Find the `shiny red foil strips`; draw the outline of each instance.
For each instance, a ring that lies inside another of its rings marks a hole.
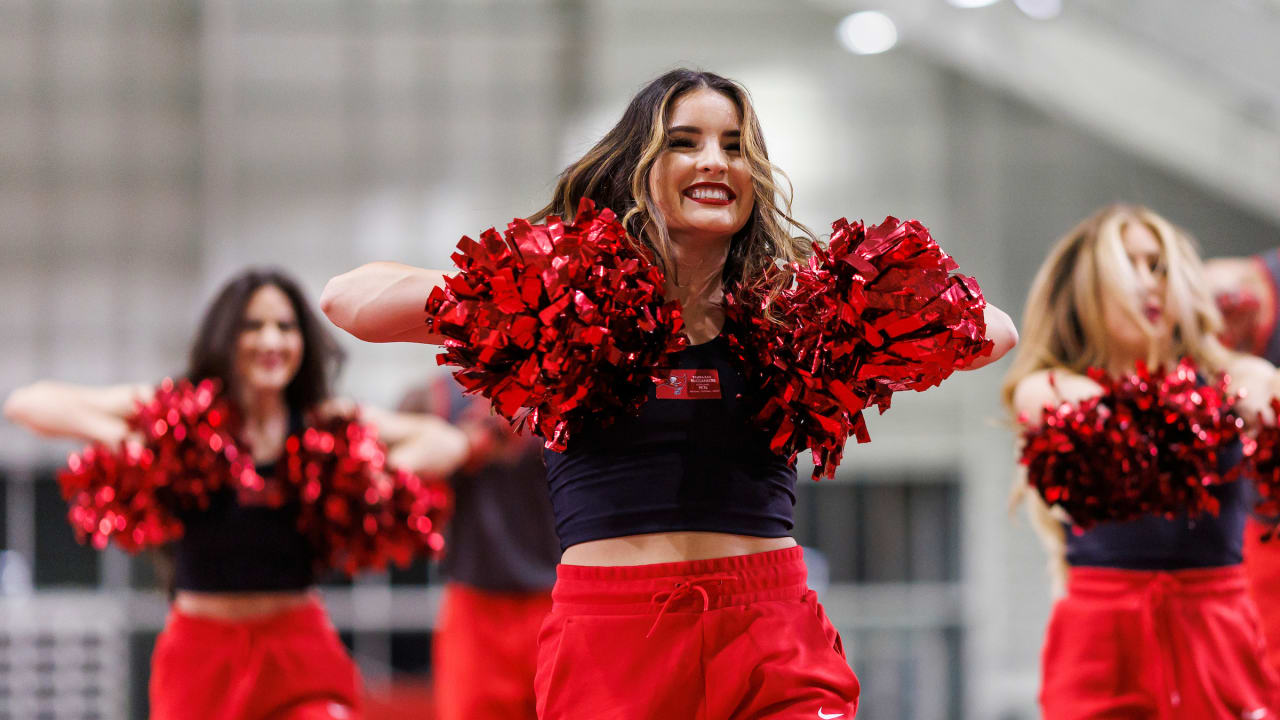
[[[285,455],[279,466],[283,478],[301,501],[298,529],[312,542],[321,565],[353,575],[363,570],[381,570],[392,564],[405,566],[421,553],[438,553],[444,549],[443,527],[452,509],[452,493],[443,481],[425,479],[407,471],[389,469],[386,465],[386,447],[378,439],[374,428],[350,418],[336,417],[320,421],[286,440]]]
[[[664,298],[664,275],[649,253],[631,240],[611,209],[597,209],[591,201],[583,199],[573,224],[554,217],[539,225],[515,219],[502,234],[489,229],[476,241],[464,236],[453,259],[460,272],[446,279],[445,286],[434,290],[427,301],[428,328],[448,338],[437,362],[460,367],[454,374],[468,392],[478,392],[489,398],[498,412],[518,428],[527,422],[552,450],[563,451],[573,433],[586,425],[598,426],[626,414],[635,414],[646,399],[652,372],[685,344],[679,307]]]
[[[161,545],[183,536],[183,527],[174,514],[180,510],[207,508],[210,494],[228,483],[256,479],[251,461],[237,449],[230,430],[231,418],[227,405],[219,398],[217,383],[209,379],[197,384],[166,379],[156,390],[152,399],[139,405],[129,424],[142,436],[141,445],[130,440],[113,449],[97,444],[69,457],[67,468],[58,475],[62,493],[70,506],[68,518],[80,540],[102,550],[111,540],[130,552]]]
[[[66,468],[59,473],[58,479],[63,497],[69,504],[68,519],[79,541],[101,550],[111,542],[131,553],[165,544],[182,536],[185,529],[164,503],[157,500],[152,452],[136,444],[123,445],[115,451],[98,443],[70,456]]]
[[[794,283],[773,301],[772,313],[783,320],[781,325],[764,318],[764,300],[754,293],[730,293],[728,311],[734,334],[729,343],[752,369],[761,387],[757,421],[770,430],[770,446],[775,452],[790,456],[810,448],[815,464],[814,479],[834,477],[849,436],[865,443],[870,440],[861,411],[871,405],[888,410],[893,391],[926,389],[938,384],[954,371],[991,352],[993,344],[985,338],[984,298],[975,279],[954,272],[958,267],[918,221],[901,222],[891,217],[867,230],[861,222],[835,221],[829,245],[816,247],[806,263],[794,268]]]
[[[1255,512],[1259,519],[1267,528],[1262,538],[1272,540],[1280,531],[1280,428],[1275,424],[1260,424],[1256,438],[1256,442],[1248,459],[1249,463],[1248,473],[1253,477],[1258,496]],[[1270,404],[1274,412],[1280,413],[1280,401],[1273,399]]]
[[[68,518],[79,539],[103,550],[111,541],[131,553],[181,539],[184,529],[176,514],[208,507],[210,494],[226,487],[265,491],[267,483],[256,473],[250,455],[238,448],[233,437],[231,412],[212,380],[196,384],[164,380],[151,401],[140,405],[130,423],[142,436],[143,443],[127,442],[115,449],[96,444],[70,457],[58,480],[69,507]],[[298,529],[313,543],[322,566],[353,574],[363,569],[384,569],[390,564],[406,565],[420,553],[440,554],[444,546],[443,528],[452,510],[452,492],[445,483],[386,466],[386,449],[372,428],[347,418],[332,418],[285,439],[285,457],[276,466],[285,490],[274,497],[274,506],[300,501]]]
[[[1242,438],[1243,421],[1233,413],[1234,398],[1227,394],[1225,377],[1212,384],[1202,384],[1191,361],[1184,359],[1169,373],[1150,371],[1140,363],[1132,374],[1113,378],[1099,369],[1089,369],[1089,377],[1103,387],[1103,394],[1077,403],[1046,408],[1040,425],[1024,429],[1020,462],[1027,467],[1028,482],[1050,506],[1061,507],[1079,529],[1087,529],[1101,522],[1130,520],[1152,514],[1172,518],[1184,512],[1192,519],[1204,513],[1218,514],[1218,501],[1207,490],[1214,485],[1237,480],[1243,468],[1238,466],[1224,474],[1219,472],[1221,457]]]

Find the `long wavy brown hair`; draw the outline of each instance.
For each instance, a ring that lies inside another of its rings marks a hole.
[[[810,255],[815,234],[791,216],[791,185],[785,174],[770,161],[759,122],[746,89],[736,82],[713,73],[683,69],[672,70],[650,82],[632,99],[619,122],[581,158],[567,167],[560,175],[550,203],[529,219],[538,222],[553,214],[570,221],[583,197],[616,212],[633,240],[652,251],[668,277],[675,277],[674,251],[668,228],[649,192],[649,174],[659,155],[668,146],[668,118],[674,103],[689,92],[706,88],[720,93],[732,101],[739,112],[742,130],[741,145],[753,179],[754,203],[749,221],[733,237],[721,280],[727,288],[739,286],[773,296],[791,280],[787,273],[763,273],[768,266],[800,260]],[[786,180],[786,193],[782,189],[776,177]],[[803,237],[792,237],[789,228],[800,232]]]

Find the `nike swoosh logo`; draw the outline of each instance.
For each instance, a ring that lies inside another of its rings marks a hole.
[[[831,720],[835,718],[840,718],[844,717],[844,713],[834,713],[828,714],[819,709],[818,714],[819,718],[826,720]]]

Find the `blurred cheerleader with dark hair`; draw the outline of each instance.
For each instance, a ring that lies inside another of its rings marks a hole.
[[[448,499],[406,471],[443,474],[463,463],[469,445],[462,433],[437,418],[354,406],[331,396],[331,384],[343,354],[313,313],[297,283],[280,270],[251,268],[230,279],[207,309],[195,338],[185,379],[175,384],[91,387],[44,380],[14,391],[4,405],[7,418],[42,435],[79,439],[98,444],[73,459],[62,480],[77,530],[100,548],[114,540],[130,551],[165,545],[172,558],[172,610],[153,652],[150,692],[152,720],[340,720],[360,717],[362,682],[313,589],[319,574],[329,569],[356,570],[404,559],[439,539],[427,520],[440,520]]]

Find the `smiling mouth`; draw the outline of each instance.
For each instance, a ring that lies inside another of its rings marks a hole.
[[[1143,308],[1143,313],[1148,322],[1155,324],[1159,322],[1163,314],[1162,310],[1158,307],[1152,306],[1147,306]]]
[[[700,204],[713,205],[728,205],[737,197],[728,186],[717,183],[701,183],[689,187],[683,192],[684,196]]]

